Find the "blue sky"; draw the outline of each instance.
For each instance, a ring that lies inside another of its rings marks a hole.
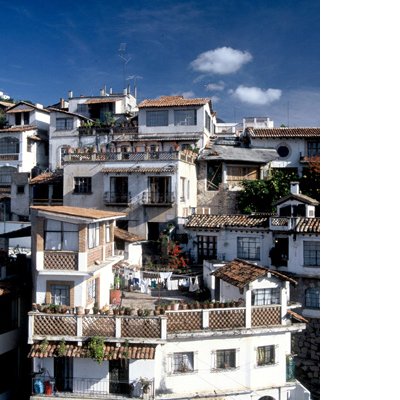
[[[320,17],[319,0],[223,0],[183,1],[157,0],[69,1],[19,1],[15,4],[0,0],[2,20],[1,36],[4,46],[0,58],[0,90],[18,100],[25,99],[48,106],[55,103],[71,89],[75,95],[97,95],[102,87],[121,93],[124,83],[137,84],[138,101],[163,95],[182,94],[188,97],[210,97],[217,116],[226,122],[239,122],[245,116],[269,116],[277,126],[283,124],[291,126],[320,126]]]

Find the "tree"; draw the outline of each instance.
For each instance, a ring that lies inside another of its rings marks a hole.
[[[275,209],[273,205],[274,202],[290,193],[290,182],[300,180],[297,174],[289,170],[273,170],[269,179],[265,180],[246,180],[242,182],[243,190],[239,193],[238,200],[238,206],[240,211],[244,213],[261,212],[275,212]]]

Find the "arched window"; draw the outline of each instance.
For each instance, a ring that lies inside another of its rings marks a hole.
[[[11,137],[0,138],[0,154],[18,154],[19,152],[19,140],[15,138]]]
[[[264,396],[259,399],[260,400],[275,400],[275,398],[271,396]]]
[[[320,291],[319,287],[314,287],[312,288],[308,288],[305,292],[305,307],[308,308],[319,309],[320,307]]]

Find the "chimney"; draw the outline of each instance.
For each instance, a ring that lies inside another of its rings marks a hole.
[[[100,96],[105,96],[105,90],[104,89],[100,89]]]
[[[128,88],[124,88],[123,91],[123,95],[127,95],[128,94],[127,89]]]
[[[293,194],[300,194],[299,186],[299,182],[290,182],[290,192]]]
[[[60,108],[62,109],[66,108],[65,107],[64,99],[62,98],[60,98]]]
[[[68,93],[68,98],[72,98],[73,97],[73,93],[71,89]]]
[[[110,87],[109,92],[110,95],[112,95],[112,87]]]
[[[127,89],[127,94],[130,94],[130,84],[128,84]]]

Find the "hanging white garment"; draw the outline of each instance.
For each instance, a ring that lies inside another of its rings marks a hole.
[[[197,275],[194,280],[194,281],[193,283],[191,278],[190,281],[189,291],[192,292],[199,290],[198,276],[197,278]]]

